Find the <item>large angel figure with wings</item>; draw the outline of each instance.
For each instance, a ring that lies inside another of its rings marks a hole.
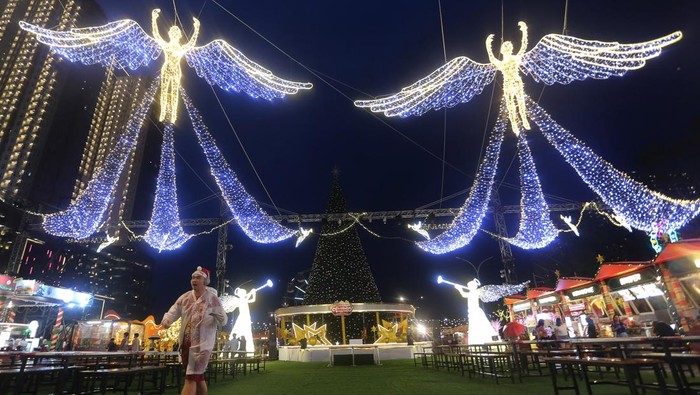
[[[541,248],[549,244],[560,232],[551,221],[524,132],[530,130],[532,120],[546,138],[608,207],[613,213],[607,216],[618,225],[634,228],[655,234],[678,229],[700,213],[700,201],[674,199],[649,189],[616,169],[551,119],[548,114],[526,95],[521,74],[529,75],[538,82],[568,84],[576,80],[601,79],[624,75],[627,71],[642,68],[648,60],[659,55],[663,48],[680,40],[683,36],[680,31],[646,42],[626,44],[588,40],[557,34],[546,35],[528,52],[527,24],[519,22],[522,38],[518,52],[514,53],[514,44],[506,40],[500,47],[500,60],[492,52],[493,35],[487,36],[486,45],[490,63],[478,63],[465,56],[455,58],[425,77],[396,93],[375,99],[355,101],[355,105],[391,116],[421,115],[432,109],[448,108],[469,101],[491,83],[499,71],[503,78],[503,96],[500,113],[477,173],[469,196],[448,230],[431,240],[418,242],[419,247],[431,253],[445,253],[468,244],[479,229],[489,201],[502,141],[508,124],[517,137],[520,163],[521,195],[521,210],[519,230],[515,236],[506,240],[521,248]]]
[[[21,28],[36,35],[38,41],[50,46],[53,51],[70,61],[133,70],[146,65],[163,54],[164,59],[159,78],[154,82],[133,114],[125,132],[109,152],[102,166],[77,199],[64,211],[44,215],[43,227],[49,233],[60,236],[83,239],[100,230],[104,222],[106,212],[127,158],[133,150],[144,119],[159,86],[160,90],[160,120],[165,124],[162,156],[152,217],[144,239],[158,250],[177,248],[191,237],[182,230],[178,214],[174,168],[173,127],[177,119],[178,102],[182,99],[214,177],[237,223],[249,237],[258,242],[277,242],[294,235],[296,231],[282,226],[264,212],[252,196],[247,193],[221,154],[198,113],[181,86],[182,72],[180,63],[183,57],[199,76],[227,91],[243,92],[252,97],[270,100],[312,88],[312,84],[282,79],[260,65],[250,60],[238,50],[221,39],[200,47],[195,46],[201,23],[194,17],[194,32],[188,41],[182,44],[183,33],[178,26],[169,27],[167,40],[160,35],[157,22],[161,10],[155,9],[152,13],[152,38],[133,20],[122,20],[95,27],[75,28],[68,31],[55,31],[20,21]]]

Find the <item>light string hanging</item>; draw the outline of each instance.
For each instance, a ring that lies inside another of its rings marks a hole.
[[[506,239],[511,244],[524,249],[533,249],[545,247],[557,237],[558,232],[550,219],[549,208],[544,198],[534,162],[525,136],[522,132],[518,137],[518,153],[520,160],[521,200],[521,208],[519,229],[515,237]]]
[[[172,126],[176,120],[182,76],[180,65],[182,57],[209,83],[219,85],[222,89],[243,92],[254,98],[275,99],[312,87],[311,83],[302,83],[281,79],[248,58],[223,40],[216,40],[202,47],[195,46],[200,24],[197,18],[193,18],[194,34],[186,43],[181,44],[182,32],[176,25],[169,28],[167,41],[160,36],[157,21],[161,10],[153,9],[152,16],[153,37],[148,36],[138,24],[131,20],[123,20],[100,26],[62,31],[54,31],[23,22],[19,23],[23,29],[35,34],[38,41],[48,44],[56,52],[71,61],[135,69],[164,54],[164,60],[159,79],[160,83],[161,114],[159,119],[166,125],[161,169],[159,173],[156,201],[150,225],[144,239],[160,250],[177,248],[191,236],[184,233],[179,222],[175,187],[174,156],[172,145]],[[264,213],[239,182],[221,155],[205,128],[196,131],[209,161],[218,167],[212,170],[238,223],[253,240],[268,243],[284,240],[297,232],[281,226]],[[49,233],[78,239],[87,237],[96,231],[103,221],[104,213],[113,197],[114,188],[124,164],[122,160],[112,172],[99,172],[85,190],[99,189],[98,204],[87,201],[88,216],[83,212],[71,215],[68,211],[45,216],[45,228]],[[150,104],[154,100],[156,83],[140,107],[141,112],[129,121],[140,127]],[[188,101],[190,114],[197,112]],[[199,118],[193,125],[204,127]],[[135,141],[138,129],[129,136]],[[84,196],[86,201],[91,197],[91,193]],[[133,140],[129,147],[133,149]]]
[[[493,185],[502,143],[507,126],[505,104],[502,103],[499,112],[499,116],[492,133],[482,161],[478,170],[468,198],[451,224],[449,229],[432,240],[417,242],[417,247],[434,254],[440,254],[448,252],[468,244],[478,231],[486,212]]]
[[[298,231],[283,226],[265,213],[255,200],[244,188],[220,152],[197,110],[183,89],[181,95],[197,138],[208,162],[213,176],[234,218],[245,234],[253,240],[262,243],[275,243],[294,236]]]
[[[692,200],[674,199],[649,189],[641,183],[636,181],[617,169],[597,155],[583,143],[558,124],[540,107],[529,98],[527,102],[530,116],[550,143],[557,149],[583,180],[614,212],[618,221],[622,219],[632,227],[648,233],[655,232],[669,233],[683,226],[700,213],[700,199]]]
[[[164,129],[160,167],[157,179],[156,190],[151,219],[143,239],[150,245],[160,251],[177,249],[192,236],[183,231],[180,221],[177,198],[174,143],[174,132],[172,124],[166,123]]]
[[[73,203],[66,210],[50,214],[43,215],[43,229],[53,235],[78,239],[83,239],[88,237],[99,229],[105,219],[105,214],[112,200],[119,179],[124,170],[126,160],[134,149],[146,115],[159,85],[159,79],[156,79],[150,86],[140,104],[134,111],[127,125],[125,133],[118,137],[114,147],[109,150],[102,166],[96,171],[95,175]]]
[[[513,42],[503,41],[500,48],[501,59],[496,58],[492,51],[493,34],[486,38],[486,47],[490,63],[482,64],[463,56],[455,58],[427,76],[393,94],[377,99],[355,101],[355,106],[368,108],[374,112],[382,112],[387,116],[401,116],[420,115],[430,110],[450,107],[469,101],[494,79],[496,72],[500,71],[503,77],[503,97],[506,109],[500,111],[509,118],[512,131],[517,135],[530,129],[529,119],[533,105],[525,93],[520,71],[546,84],[560,83],[564,84],[589,78],[600,79],[624,75],[627,71],[642,68],[646,61],[659,55],[664,47],[676,42],[682,38],[682,33],[678,31],[660,38],[640,43],[625,44],[587,40],[556,34],[546,35],[527,53],[527,24],[519,22],[522,38],[518,52],[513,54]],[[522,200],[521,227],[517,236],[507,240],[524,248],[542,248],[556,237],[557,230],[552,225],[528,147],[520,144]],[[477,179],[484,174],[478,174],[469,196],[460,213],[447,231],[431,241],[419,242],[418,246],[431,253],[445,253],[468,244],[480,225],[490,193],[485,187],[491,187],[493,182],[479,183]],[[671,226],[682,225],[699,213],[694,202],[673,201],[662,195],[648,191],[648,209],[659,211],[646,218],[638,218],[635,227],[648,231],[650,227],[674,229]],[[628,223],[630,211],[635,209],[612,204],[616,198],[635,205],[629,197],[615,197],[615,193],[626,193],[619,184],[616,188],[606,189],[604,201],[616,211],[615,220],[623,224]],[[498,154],[486,151],[481,166],[488,161],[495,171]],[[667,221],[669,215],[679,216],[676,221]],[[568,220],[567,224],[574,230],[573,224]],[[576,169],[585,181],[581,170]],[[485,208],[470,207],[475,204]],[[543,125],[537,124],[544,133]]]

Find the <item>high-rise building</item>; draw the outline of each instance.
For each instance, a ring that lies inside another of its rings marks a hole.
[[[124,131],[131,116],[143,97],[147,88],[147,77],[116,76],[113,70],[109,69],[105,80],[101,87],[79,167],[78,174],[73,191],[72,199],[76,199],[84,189],[102,165],[107,154],[114,146],[119,137]],[[141,162],[145,143],[145,132],[139,136],[135,149],[128,158],[123,172],[120,177],[105,223],[106,227],[112,227],[116,229],[122,220],[131,218]]]
[[[74,0],[6,0],[0,7],[0,196],[7,198],[24,198],[31,188],[33,174],[38,164],[56,103],[57,67],[60,59],[52,54],[31,35],[19,30],[18,21],[22,20],[41,26],[50,26],[59,30],[65,30],[74,26],[82,7]]]
[[[41,240],[37,238],[29,238],[23,247],[24,251],[17,271],[14,275],[28,279],[35,279],[49,285],[72,289],[96,295],[96,300],[80,314],[90,318],[99,318],[100,312],[112,309],[118,312],[121,316],[131,319],[144,319],[149,311],[148,295],[152,278],[152,261],[129,246],[110,248],[109,252],[98,253],[81,244],[70,244],[60,238],[45,237]]]

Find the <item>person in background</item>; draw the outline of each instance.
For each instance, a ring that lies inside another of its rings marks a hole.
[[[588,315],[585,320],[586,320],[587,325],[586,329],[587,337],[590,338],[596,338],[598,337],[598,333],[597,329],[596,324],[592,318]]]
[[[628,337],[627,329],[627,325],[623,322],[621,321],[619,316],[615,315],[613,318],[613,322],[611,326],[612,331],[616,338],[617,337]]]
[[[238,350],[238,340],[236,336],[236,333],[232,333],[229,339],[225,344],[224,346],[224,350],[228,352],[226,354],[228,359],[234,356],[233,352]]]
[[[535,330],[535,334],[536,340],[548,340],[549,336],[545,327],[545,323],[544,319],[540,319],[537,323]]]
[[[123,335],[123,338],[120,344],[119,349],[121,351],[129,351],[129,332],[125,332]]]
[[[239,345],[238,346],[238,350],[242,352],[241,356],[245,357],[247,356],[246,351],[247,342],[245,336],[243,335],[242,334],[238,340]]]
[[[131,351],[136,352],[142,351],[142,348],[140,343],[139,334],[137,333],[135,333],[133,337],[133,339],[131,347]]]
[[[557,317],[555,322],[554,333],[556,339],[559,340],[567,340],[570,338],[567,326],[563,323],[560,317]]]
[[[116,351],[117,351],[117,345],[115,341],[115,338],[111,338],[107,346],[107,351],[111,352]]]
[[[167,330],[178,318],[182,319],[179,339],[181,360],[185,371],[185,382],[180,395],[207,395],[208,389],[204,375],[216,340],[217,326],[224,325],[227,321],[227,317],[220,300],[215,293],[207,291],[207,286],[210,281],[210,275],[208,270],[200,266],[192,273],[190,282],[192,290],[185,293],[179,297],[175,303],[164,316],[160,325]]]

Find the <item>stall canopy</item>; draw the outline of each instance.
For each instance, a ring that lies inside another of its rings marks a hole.
[[[594,279],[597,282],[605,280],[614,277],[641,270],[642,268],[652,265],[647,261],[632,261],[628,262],[617,262],[605,263],[601,265]]]
[[[555,290],[553,288],[543,287],[539,287],[537,288],[532,288],[528,290],[527,291],[527,299],[533,299],[545,293],[549,293]]]
[[[577,277],[563,277],[558,280],[557,285],[555,291],[560,292],[577,286],[582,285],[593,282],[594,280],[593,278]]]
[[[700,259],[700,239],[690,239],[688,240],[684,240],[669,244],[661,252],[654,261],[655,264],[665,263],[666,262],[689,256],[696,256]]]

